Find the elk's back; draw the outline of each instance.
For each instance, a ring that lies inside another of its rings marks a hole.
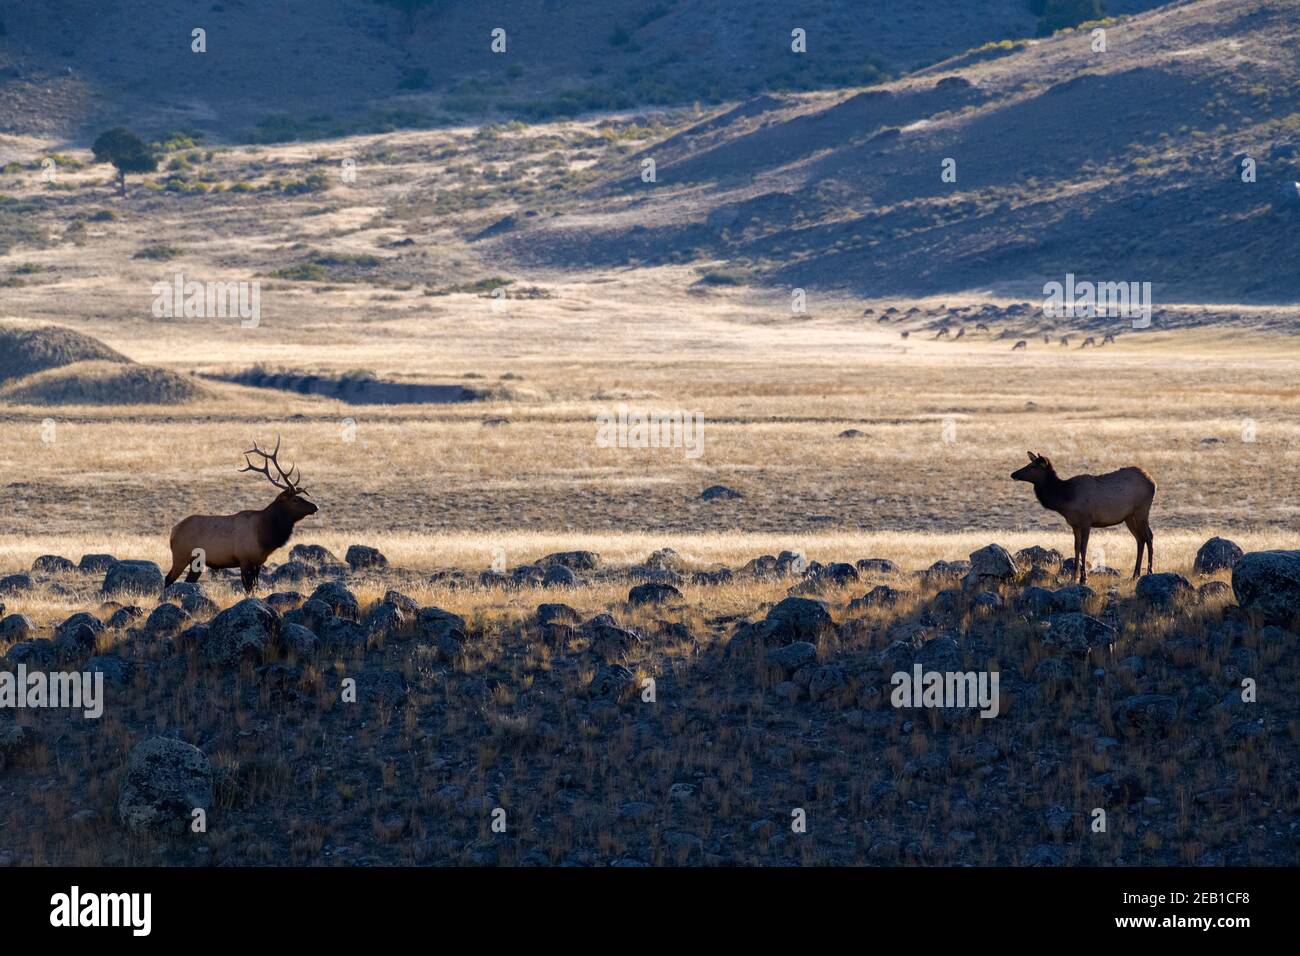
[[[1093,526],[1109,526],[1119,524],[1135,513],[1149,506],[1156,490],[1156,482],[1143,470],[1135,466],[1097,476],[1083,475],[1070,479],[1071,509],[1081,517],[1086,517]]]
[[[172,530],[170,542],[174,559],[192,560],[194,549],[203,549],[206,565],[215,568],[234,567],[243,562],[260,563],[262,549],[258,537],[257,512],[247,511],[225,516],[193,515],[182,520]]]

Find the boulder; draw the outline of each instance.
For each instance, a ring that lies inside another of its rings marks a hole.
[[[132,662],[114,654],[107,654],[90,657],[85,663],[85,669],[92,674],[97,673],[103,674],[105,683],[116,688],[123,688],[129,686],[135,671],[135,666]]]
[[[128,605],[117,609],[111,614],[107,622],[107,629],[118,631],[123,630],[133,624],[145,615],[143,608],[135,605]]]
[[[580,551],[560,552],[547,555],[536,562],[538,566],[545,567],[560,565],[575,571],[584,571],[595,570],[600,564],[600,556],[592,551]]]
[[[395,606],[404,612],[412,616],[416,615],[419,610],[419,605],[417,601],[401,592],[391,589],[386,591],[383,599],[383,603]]]
[[[634,586],[630,591],[628,597],[628,603],[634,606],[648,604],[677,603],[683,599],[682,592],[670,584],[654,583],[645,583]]]
[[[878,585],[861,597],[851,600],[848,609],[853,610],[875,608],[892,608],[912,593],[903,591],[884,585]]]
[[[1045,620],[1046,629],[1042,636],[1042,641],[1046,646],[1056,648],[1074,656],[1085,656],[1093,647],[1109,647],[1119,638],[1116,629],[1091,616],[1076,612],[1067,612],[1049,615]]]
[[[160,604],[148,617],[142,628],[149,637],[168,637],[173,636],[190,625],[192,621],[191,615],[179,607],[169,603]]]
[[[898,574],[901,569],[892,561],[881,558],[865,558],[857,561],[855,565],[860,574]]]
[[[1177,701],[1171,696],[1155,694],[1141,694],[1126,698],[1113,706],[1112,714],[1117,728],[1126,735],[1144,734],[1163,735],[1168,733],[1177,718],[1178,710]]]
[[[1096,597],[1096,593],[1089,586],[1076,584],[1060,588],[1052,592],[1052,602],[1055,611],[1059,613],[1072,612],[1082,612],[1089,601]]]
[[[393,639],[405,636],[410,632],[408,627],[413,621],[414,617],[395,605],[381,602],[369,610],[361,623],[362,628],[368,638]]]
[[[290,551],[288,556],[289,562],[298,562],[312,569],[319,570],[330,569],[342,567],[342,563],[333,553],[323,546],[314,544],[296,544]]]
[[[563,565],[557,564],[546,567],[540,584],[546,588],[571,588],[578,586],[578,579],[573,570]]]
[[[1162,608],[1170,608],[1193,602],[1197,593],[1188,580],[1177,573],[1164,572],[1145,575],[1139,579],[1135,592],[1138,598],[1155,607]]]
[[[0,595],[17,595],[29,591],[33,588],[33,582],[31,576],[25,572],[8,575],[0,578]]]
[[[961,661],[961,654],[957,644],[950,636],[939,636],[926,641],[916,652],[912,662],[921,664],[925,670],[952,672],[960,669]]]
[[[132,831],[156,831],[179,835],[188,831],[195,809],[211,810],[214,802],[213,775],[209,761],[198,748],[178,740],[162,737],[153,737],[137,745],[130,754],[118,802],[118,816],[123,826]]]
[[[280,631],[278,639],[281,646],[288,655],[300,660],[310,659],[317,650],[318,640],[314,632],[300,624],[292,623],[284,623]]]
[[[380,569],[387,568],[389,563],[386,557],[379,551],[372,547],[354,544],[349,547],[345,555],[345,561],[352,570],[357,571],[371,569]]]
[[[736,490],[723,485],[714,485],[706,488],[699,494],[699,499],[704,501],[725,500],[734,500],[743,499],[744,495],[740,492]]]
[[[807,641],[816,643],[824,632],[833,628],[833,622],[824,602],[808,598],[791,596],[782,600],[768,612],[766,619],[784,624],[792,634],[791,641]]]
[[[1232,587],[1238,603],[1243,610],[1263,623],[1289,627],[1300,615],[1300,550],[1282,551],[1248,552],[1235,563],[1232,573]]]
[[[0,643],[10,644],[29,640],[34,630],[34,624],[24,614],[14,613],[0,619]]]
[[[581,618],[579,613],[573,608],[567,605],[558,603],[546,603],[538,605],[536,612],[536,617],[538,625],[545,625],[555,623],[562,623],[575,624],[580,622]]]
[[[849,686],[848,678],[844,670],[839,665],[828,664],[812,668],[807,687],[809,698],[813,701],[819,701],[834,697]]]
[[[433,643],[439,636],[454,632],[459,632],[463,635],[466,631],[466,621],[460,616],[436,607],[427,607],[421,609],[416,616],[416,634],[424,643]]]
[[[364,628],[357,622],[340,617],[330,616],[321,622],[315,632],[321,649],[333,654],[349,655],[364,651],[368,647],[369,637]]]
[[[289,561],[275,569],[268,577],[269,582],[276,587],[286,583],[293,584],[299,583],[311,576],[312,572],[311,568],[303,562],[297,561]]]
[[[1204,543],[1199,549],[1195,558],[1193,571],[1198,574],[1212,574],[1219,571],[1232,569],[1245,552],[1231,540],[1219,537],[1213,537]]]
[[[991,544],[973,552],[969,556],[971,573],[978,578],[991,578],[1003,580],[1016,576],[1019,572],[1016,562],[1006,549],[996,544]]]
[[[261,663],[268,648],[278,637],[282,619],[268,604],[256,598],[246,598],[216,615],[209,624],[207,634],[201,649],[208,662],[217,665],[236,665],[245,660]]]
[[[593,697],[610,700],[618,700],[631,690],[635,682],[635,677],[632,671],[622,665],[614,664],[605,664],[595,673],[589,686],[589,691]]]
[[[716,586],[729,583],[733,580],[734,574],[731,569],[724,567],[717,569],[696,571],[691,574],[691,583],[700,586]]]
[[[320,601],[328,606],[333,614],[341,618],[354,622],[360,620],[360,608],[356,597],[347,587],[336,581],[329,581],[318,586],[309,597],[309,601]]]
[[[81,556],[78,565],[79,570],[89,573],[102,573],[107,571],[117,560],[113,555],[100,553],[89,553]]]
[[[77,566],[69,559],[55,555],[43,555],[36,558],[32,567],[32,571],[37,573],[54,574],[68,573],[76,570]]]
[[[769,650],[765,658],[766,662],[771,666],[779,668],[789,674],[816,660],[817,650],[814,644],[803,640]]]
[[[28,759],[40,739],[40,734],[35,728],[23,725],[16,722],[0,711],[0,771],[4,770],[8,765],[23,762]]]
[[[164,584],[164,577],[158,565],[153,561],[124,560],[116,562],[108,568],[102,586],[102,592],[106,595],[129,593],[145,595],[156,595],[162,592]]]
[[[1017,566],[1026,566],[1054,571],[1059,570],[1062,562],[1062,555],[1054,549],[1046,549],[1039,546],[1031,546],[1015,552],[1014,559]]]

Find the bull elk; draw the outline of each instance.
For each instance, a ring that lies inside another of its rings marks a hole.
[[[170,586],[188,568],[185,581],[194,583],[205,569],[239,568],[243,587],[248,594],[255,588],[261,568],[271,553],[285,545],[298,522],[318,511],[317,506],[306,499],[307,493],[301,486],[301,473],[295,476],[296,465],[285,472],[278,463],[279,437],[271,453],[263,452],[256,444],[244,454],[246,465],[240,472],[251,472],[264,475],[280,492],[270,504],[261,510],[247,510],[223,516],[192,515],[182,520],[171,530],[170,543],[172,566],[166,578],[166,586]],[[250,456],[261,456],[261,467],[253,466]],[[275,467],[279,480],[269,472],[271,465]],[[199,570],[194,570],[196,557]]]
[[[1061,480],[1047,457],[1028,452],[1030,463],[1010,475],[1012,479],[1032,483],[1037,500],[1046,508],[1062,515],[1074,531],[1074,557],[1080,585],[1086,582],[1086,556],[1090,532],[1093,527],[1109,527],[1124,522],[1137,542],[1137,558],[1133,573],[1134,579],[1140,575],[1144,545],[1147,553],[1147,571],[1151,574],[1153,557],[1153,536],[1149,520],[1149,512],[1157,487],[1155,482],[1142,468],[1128,467],[1102,475],[1081,475]]]

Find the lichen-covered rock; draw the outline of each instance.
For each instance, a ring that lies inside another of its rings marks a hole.
[[[360,608],[356,597],[347,587],[336,581],[324,582],[316,588],[309,597],[309,601],[319,601],[327,605],[335,616],[351,621],[356,622],[360,620]]]
[[[153,561],[124,560],[116,562],[108,568],[102,586],[102,592],[106,595],[129,593],[143,595],[158,595],[163,590],[164,578],[158,565]]]
[[[1015,577],[1019,572],[1019,568],[1009,552],[998,544],[991,544],[969,554],[970,572],[978,578],[994,578],[1000,580]]]
[[[771,649],[766,655],[766,662],[770,665],[781,669],[787,674],[791,674],[800,668],[816,660],[817,650],[814,644],[804,641],[798,641],[784,646]]]
[[[34,631],[34,626],[31,620],[22,614],[14,613],[0,619],[0,643],[10,644],[28,640]]]
[[[1300,617],[1300,550],[1278,551],[1247,552],[1233,567],[1232,586],[1240,607],[1263,623],[1288,627]]]
[[[98,553],[89,553],[81,556],[77,566],[80,571],[90,573],[104,573],[117,561],[116,557],[110,554]]]
[[[1040,568],[1051,571],[1059,570],[1062,562],[1062,555],[1054,549],[1046,549],[1039,546],[1031,546],[1015,552],[1014,559],[1017,566],[1025,566],[1033,568]]]
[[[118,817],[123,826],[132,831],[155,831],[174,834],[184,833],[190,827],[195,809],[210,810],[214,802],[212,768],[206,756],[194,746],[172,738],[154,737],[139,744],[131,751],[118,802]]]
[[[1240,547],[1230,540],[1220,537],[1213,537],[1205,542],[1198,551],[1194,563],[1194,571],[1198,574],[1210,574],[1224,570],[1231,570],[1244,553]]]
[[[560,552],[547,555],[536,562],[537,565],[544,568],[555,565],[560,565],[575,571],[587,571],[596,569],[600,563],[600,556],[594,552],[581,550],[577,551]]]
[[[834,628],[833,621],[823,601],[800,597],[792,596],[785,598],[772,608],[766,616],[767,620],[779,622],[787,626],[792,636],[791,641],[807,641],[815,643],[827,632]]]
[[[57,555],[43,555],[36,558],[32,567],[32,572],[47,574],[61,574],[75,571],[77,567],[71,560]]]
[[[1143,734],[1164,735],[1168,733],[1177,718],[1178,710],[1177,702],[1173,697],[1156,694],[1142,694],[1127,698],[1117,703],[1111,710],[1117,728],[1126,735]]]
[[[675,603],[683,599],[682,591],[670,584],[658,583],[644,583],[634,586],[630,591],[628,597],[628,603],[632,605]]]
[[[357,571],[375,569],[382,569],[388,567],[389,561],[378,549],[368,546],[356,544],[349,546],[344,559],[352,570]]]
[[[556,564],[546,567],[542,577],[541,586],[548,588],[571,588],[578,586],[578,579],[573,570],[563,565]]]
[[[205,658],[214,665],[236,665],[245,660],[261,664],[268,649],[278,636],[282,619],[268,604],[256,598],[246,598],[212,618],[201,648]]]
[[[1183,604],[1194,602],[1196,594],[1195,590],[1184,576],[1171,572],[1165,572],[1146,575],[1139,579],[1135,592],[1138,598],[1156,607],[1170,608]]]
[[[1076,611],[1049,615],[1045,620],[1045,630],[1042,637],[1044,645],[1062,650],[1068,654],[1082,656],[1095,647],[1108,647],[1116,641],[1118,636],[1116,629],[1091,616]]]
[[[342,562],[328,549],[323,546],[315,544],[296,544],[291,549],[288,555],[289,562],[297,562],[311,569],[318,570],[336,569],[342,566]]]

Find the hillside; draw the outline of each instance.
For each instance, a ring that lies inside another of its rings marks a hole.
[[[700,258],[731,259],[739,270],[787,287],[839,288],[867,295],[940,294],[980,288],[1011,296],[1041,297],[1043,282],[1070,273],[1100,281],[1151,281],[1158,301],[1281,302],[1300,296],[1300,207],[1283,186],[1300,178],[1300,115],[1293,92],[1300,77],[1300,25],[1293,6],[1273,0],[1205,0],[1158,9],[1108,27],[1106,53],[1093,53],[1090,35],[1072,31],[1029,43],[991,61],[966,56],[869,90],[797,96],[762,95],[630,156],[608,170],[563,217],[523,221],[487,240],[504,252],[536,262],[562,265],[678,262],[683,248]],[[1256,159],[1257,182],[1242,182],[1240,159]],[[656,162],[657,183],[648,186],[639,176],[647,158]],[[944,159],[956,160],[956,183],[940,179]]]
[[[224,141],[252,134],[264,138],[371,130],[483,116],[497,110],[532,118],[659,104],[727,101],[762,91],[833,88],[871,83],[884,72],[894,76],[989,41],[1034,35],[1037,22],[1026,0],[834,4],[764,0],[739,5],[722,0],[594,0],[493,3],[443,0],[420,11],[409,25],[398,9],[368,0],[287,0],[273,4],[234,0],[199,6],[171,0],[64,0],[56,5],[4,1],[0,3],[0,133],[72,137],[77,141],[119,121],[155,132],[177,127],[201,129]],[[1108,0],[1109,12],[1127,13],[1156,6],[1154,0]],[[807,31],[809,52],[797,58],[790,51],[790,33],[796,26]],[[207,53],[191,52],[191,31],[198,26],[207,31]],[[506,31],[505,53],[489,51],[490,33],[498,26]]]

